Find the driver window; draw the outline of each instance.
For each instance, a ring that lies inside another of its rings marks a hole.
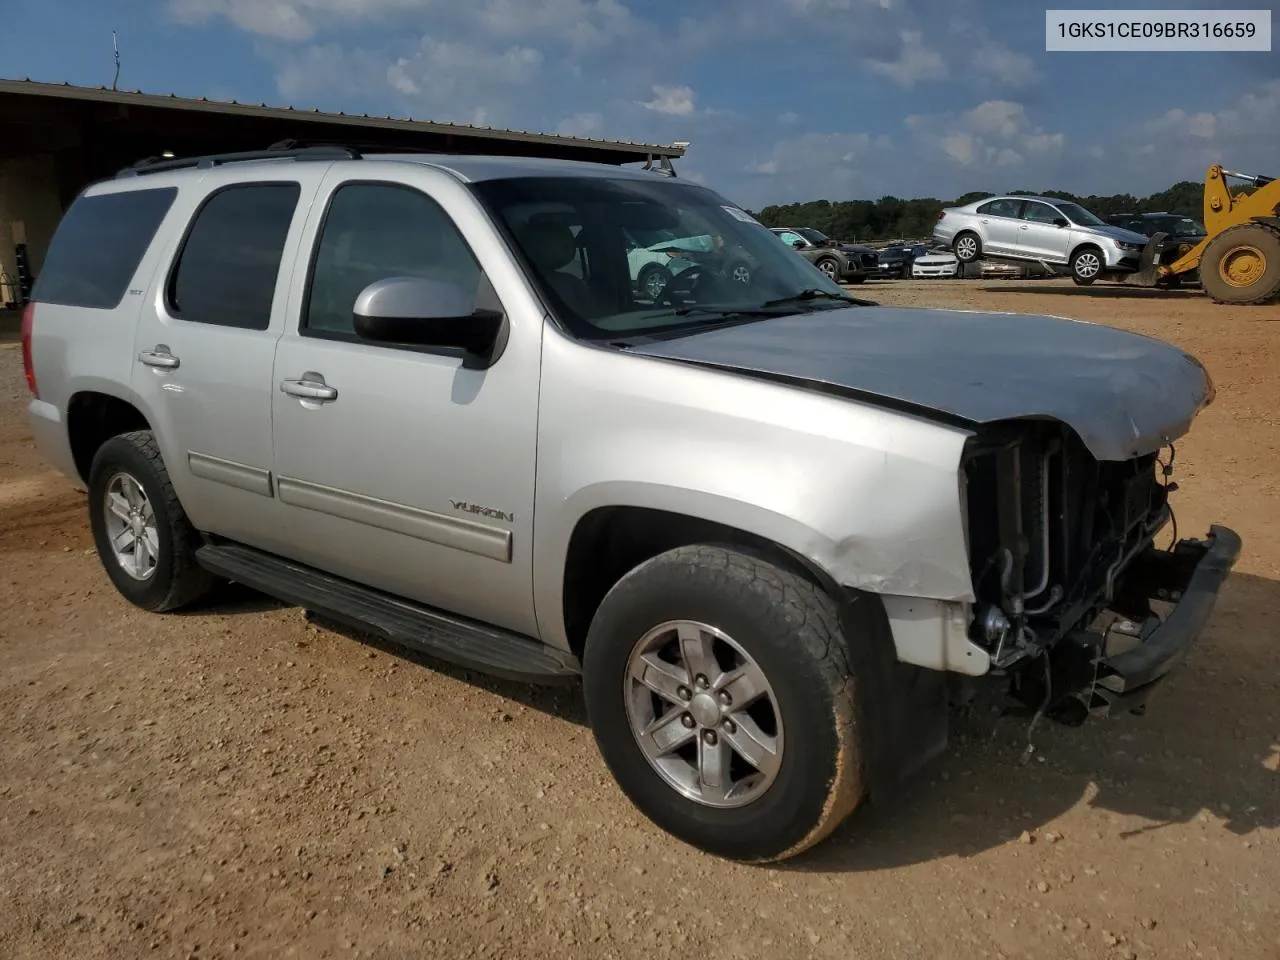
[[[436,202],[415,189],[393,184],[352,183],[340,187],[333,194],[317,242],[301,327],[302,332],[314,335],[354,335],[353,310],[356,298],[369,284],[392,277],[416,277],[450,282],[468,291],[477,291],[482,270],[449,216]]]
[[[1027,201],[1021,215],[1021,219],[1039,223],[1051,224],[1062,216],[1056,209],[1044,203]]]
[[[793,232],[788,231],[779,235],[784,242],[789,245],[793,244],[798,241],[807,245],[807,242],[799,235]]]

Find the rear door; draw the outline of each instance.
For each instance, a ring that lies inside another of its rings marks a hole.
[[[240,165],[216,169],[182,196],[183,217],[154,275],[136,328],[131,385],[152,425],[174,487],[196,528],[265,547],[267,533],[278,521],[279,504],[273,497],[271,411],[275,343],[281,333],[288,271],[280,268],[287,252],[296,248],[305,217],[327,164],[295,163],[255,166],[251,180]]]
[[[1028,200],[1023,206],[1019,231],[1018,252],[1020,256],[1044,260],[1053,263],[1066,263],[1072,242],[1070,226],[1060,226],[1054,221],[1066,219],[1054,206],[1041,202]]]
[[[999,198],[981,205],[976,209],[983,238],[984,253],[1013,255],[1017,250],[1019,230],[1019,213],[1023,202],[1017,198]]]

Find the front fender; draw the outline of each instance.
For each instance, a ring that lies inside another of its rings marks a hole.
[[[875,593],[947,601],[973,600],[964,528],[959,462],[968,431],[862,403],[725,372],[584,346],[550,333],[544,346],[533,576],[538,625],[546,643],[567,645],[562,609],[565,562],[574,529],[583,517],[602,506],[642,507],[702,518],[770,540],[805,558],[839,584]]]

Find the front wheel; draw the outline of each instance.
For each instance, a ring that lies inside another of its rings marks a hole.
[[[625,794],[654,824],[699,849],[735,860],[765,862],[789,858],[824,839],[858,803],[864,792],[867,724],[858,706],[861,674],[852,644],[869,643],[871,635],[845,637],[835,600],[805,578],[759,558],[718,546],[681,547],[652,558],[624,576],[608,593],[590,624],[584,658],[584,690],[591,727],[603,758]],[[857,605],[845,621],[855,626],[870,613]]]
[[[837,280],[839,272],[839,264],[835,259],[827,258],[818,261],[816,265],[820,270],[833,280]]]
[[[651,264],[645,267],[640,273],[637,281],[637,285],[642,294],[652,301],[657,301],[672,278],[670,273],[664,266]]]
[[[1073,281],[1078,285],[1087,286],[1097,280],[1103,269],[1103,261],[1101,253],[1093,247],[1085,247],[1075,252],[1072,256],[1070,262],[1070,268]]]

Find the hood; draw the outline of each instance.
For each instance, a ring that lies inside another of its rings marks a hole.
[[[1113,225],[1091,226],[1073,225],[1072,229],[1081,232],[1104,236],[1119,241],[1134,244],[1145,245],[1149,238],[1140,233]]]
[[[841,251],[861,254],[866,253],[876,253],[874,249],[866,245],[854,243],[841,243],[837,246]]]
[[[1050,418],[1070,426],[1098,460],[1121,460],[1149,453],[1184,434],[1201,408],[1213,398],[1209,377],[1197,359],[1162,341],[1095,324],[1045,316],[867,306],[824,310],[752,322],[630,348],[638,354],[706,365],[783,381],[832,388],[855,398],[969,426],[1016,418]]]

